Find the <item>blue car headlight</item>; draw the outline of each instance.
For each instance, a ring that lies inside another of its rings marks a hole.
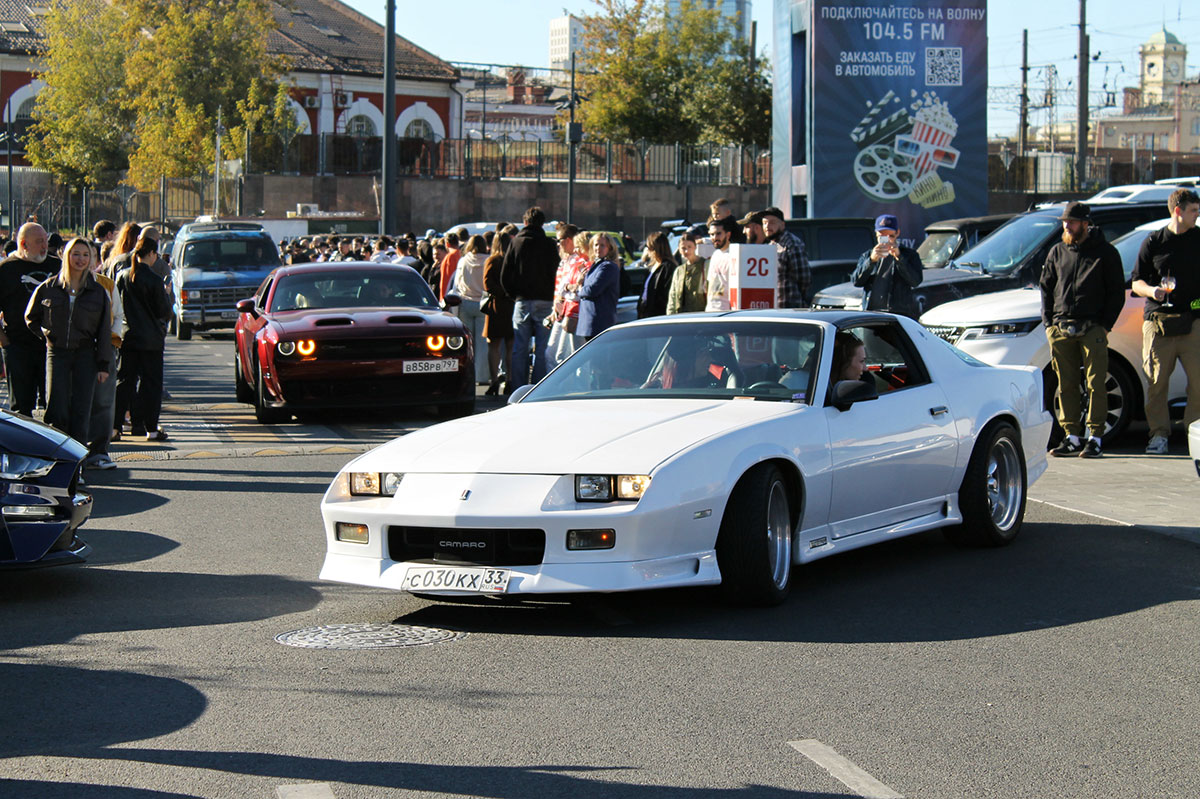
[[[21,480],[48,475],[56,461],[11,453],[0,453],[0,479],[15,480]]]

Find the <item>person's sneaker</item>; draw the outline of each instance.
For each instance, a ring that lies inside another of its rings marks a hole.
[[[1064,438],[1060,444],[1051,450],[1050,454],[1055,457],[1078,456],[1082,450],[1083,446],[1077,437],[1069,436]]]
[[[148,432],[146,435],[146,441],[159,442],[168,440],[168,434],[159,428],[158,430]]]
[[[85,466],[96,469],[103,470],[115,469],[117,465],[108,454],[102,453],[87,460],[90,462],[85,462]]]
[[[1101,457],[1101,444],[1099,438],[1089,437],[1079,453],[1079,457],[1088,458],[1097,458]]]
[[[104,457],[103,453],[93,453],[86,457],[83,463],[84,469],[98,468],[97,464],[99,463],[101,458]]]
[[[1169,448],[1169,443],[1167,438],[1163,436],[1153,436],[1150,440],[1148,445],[1145,450],[1145,454],[1158,455],[1163,455],[1168,454]]]

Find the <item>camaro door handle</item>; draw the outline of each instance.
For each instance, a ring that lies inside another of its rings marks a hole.
[[[945,406],[939,406],[928,409],[932,416],[937,416],[948,413],[948,408]]]

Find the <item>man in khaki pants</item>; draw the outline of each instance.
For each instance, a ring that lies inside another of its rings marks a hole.
[[[1090,208],[1082,202],[1070,202],[1060,218],[1063,228],[1062,240],[1051,249],[1044,264],[1040,282],[1043,301],[1042,314],[1051,351],[1051,361],[1059,381],[1059,421],[1066,435],[1061,443],[1050,452],[1054,456],[1100,457],[1101,437],[1106,427],[1107,399],[1105,387],[1108,361],[1107,336],[1121,312],[1125,300],[1124,277],[1120,256],[1099,229],[1090,228]],[[1089,400],[1086,423],[1088,436],[1086,442],[1081,440],[1083,432],[1080,377],[1081,369],[1085,374]]]
[[[1194,323],[1200,314],[1200,230],[1195,226],[1200,210],[1200,197],[1192,190],[1180,187],[1168,198],[1171,219],[1165,227],[1149,235],[1141,246],[1133,276],[1132,291],[1145,298],[1143,330],[1143,367],[1149,382],[1145,410],[1149,428],[1148,454],[1168,454],[1171,421],[1167,404],[1169,383],[1177,359],[1183,367],[1187,380],[1187,404],[1184,416],[1184,428],[1200,417],[1200,324]]]

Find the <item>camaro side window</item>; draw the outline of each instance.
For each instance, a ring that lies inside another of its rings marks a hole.
[[[860,340],[865,351],[865,365],[864,380],[868,374],[875,381],[877,389],[881,396],[889,392],[927,383],[928,377],[910,342],[897,324],[851,328],[847,331]]]

